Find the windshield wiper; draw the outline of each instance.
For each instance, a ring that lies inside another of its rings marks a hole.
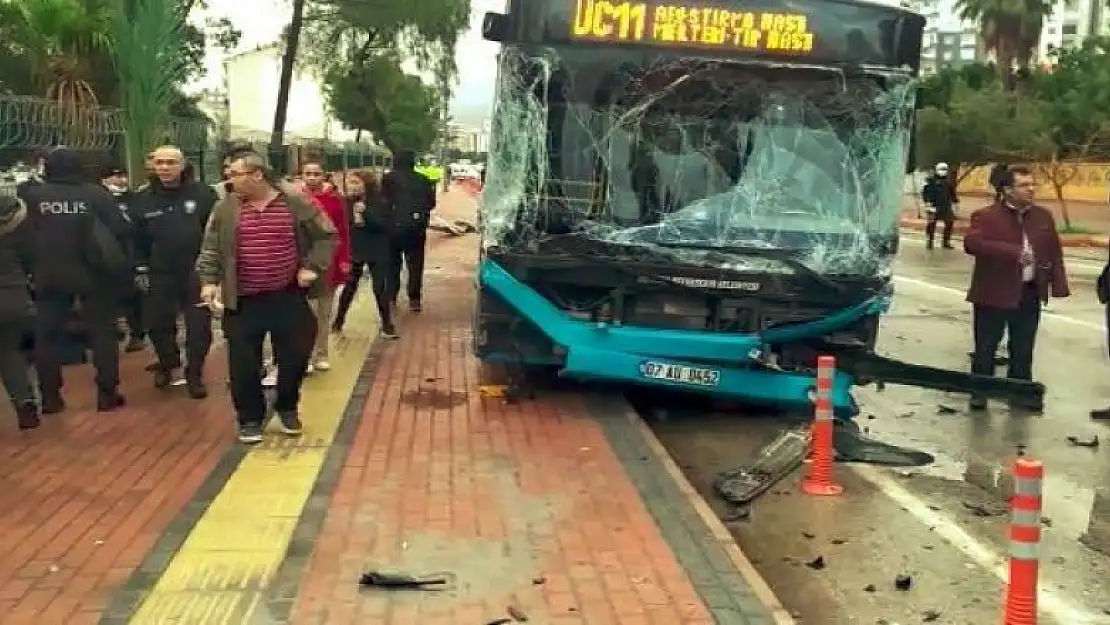
[[[690,243],[667,243],[659,242],[655,244],[663,247],[675,249],[685,249],[732,254],[742,256],[772,260],[779,262],[791,268],[797,273],[805,276],[814,282],[838,294],[844,294],[846,290],[844,285],[832,280],[794,257],[791,251],[778,248],[769,248],[745,246],[731,246],[727,247]]]

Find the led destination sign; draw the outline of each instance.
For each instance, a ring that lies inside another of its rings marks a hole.
[[[638,44],[677,48],[691,47],[805,56],[814,52],[815,36],[811,31],[807,15],[796,12],[768,12],[721,8],[653,0],[637,2],[615,2],[607,0],[574,0],[574,16],[570,35],[573,40],[613,43]]]

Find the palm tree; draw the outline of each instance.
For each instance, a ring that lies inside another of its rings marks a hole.
[[[1054,3],[1046,0],[956,0],[956,8],[961,19],[977,22],[985,50],[994,54],[1000,73],[1008,85],[1012,83],[1010,77],[1015,68],[1027,69],[1037,48],[1041,31],[1046,17],[1052,13]]]
[[[143,159],[147,151],[158,144],[170,141],[170,107],[178,95],[176,87],[186,74],[186,61],[181,52],[184,39],[185,15],[181,4],[164,0],[128,0],[119,4],[113,15],[113,39],[114,65],[118,74],[124,125],[127,139],[127,156],[130,172],[142,171]]]
[[[305,7],[305,0],[293,0],[293,11],[292,18],[286,33],[286,45],[282,60],[277,99],[269,147],[270,154],[275,155],[282,151],[284,144],[284,133],[288,109],[292,78],[298,52],[300,38],[303,27]]]
[[[111,25],[112,11],[106,3],[94,0],[0,0],[0,38],[4,38],[8,51],[17,51],[28,70],[32,84],[40,94],[69,108],[95,106],[98,102],[97,94],[88,77],[94,72],[95,59],[104,59],[111,48]]]

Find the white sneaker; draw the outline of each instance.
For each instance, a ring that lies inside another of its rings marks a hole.
[[[322,358],[316,360],[314,364],[314,368],[318,371],[323,372],[329,371],[331,367],[330,362],[326,359]]]
[[[277,383],[277,372],[275,368],[270,368],[267,373],[262,379],[261,383],[264,388],[272,388],[276,387]]]

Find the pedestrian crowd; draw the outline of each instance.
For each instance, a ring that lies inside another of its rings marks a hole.
[[[93,181],[77,153],[61,146],[38,156],[39,174],[18,187],[15,197],[0,197],[0,376],[13,404],[19,429],[37,428],[43,416],[64,412],[63,366],[84,360],[91,351],[98,411],[109,412],[126,405],[120,378],[120,353],[144,352],[149,342],[155,359],[147,368],[155,387],[170,392],[179,382],[194,400],[209,396],[204,368],[213,340],[213,317],[218,317],[226,343],[231,400],[237,417],[240,442],[260,443],[264,422],[272,409],[284,434],[298,436],[302,429],[298,407],[302,382],[309,373],[330,370],[329,336],[342,331],[361,279],[369,273],[384,338],[396,338],[395,313],[404,266],[409,307],[415,312],[422,311],[422,280],[427,225],[436,201],[434,184],[415,170],[414,155],[398,150],[393,169],[381,175],[355,170],[334,181],[318,160],[306,160],[295,177],[284,180],[251,148],[234,148],[224,158],[221,183],[211,187],[198,181],[180,148],[167,144],[147,154],[146,183],[132,190],[127,170],[109,166]],[[276,391],[271,405],[263,392],[268,386]],[[179,322],[184,326],[183,350],[178,342]]]

